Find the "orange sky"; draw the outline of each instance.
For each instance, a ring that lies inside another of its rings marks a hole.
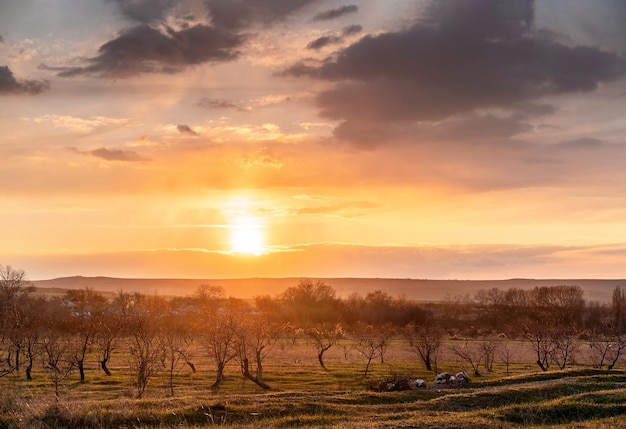
[[[77,275],[217,278],[311,276],[495,279],[500,278],[626,278],[626,119],[626,7],[621,0],[477,0],[395,1],[273,0],[95,0],[88,5],[70,0],[0,2],[0,223],[4,226],[0,247],[0,264],[23,268],[32,279]]]

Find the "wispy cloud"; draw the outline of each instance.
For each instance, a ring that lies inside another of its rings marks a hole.
[[[313,20],[317,21],[330,20],[338,18],[348,14],[355,13],[358,11],[358,6],[354,5],[346,5],[335,9],[331,9],[320,12],[314,16]]]
[[[88,155],[108,161],[131,162],[141,162],[149,160],[135,151],[124,150],[101,147],[97,149],[84,151],[76,148],[68,148],[72,152],[84,155]]]

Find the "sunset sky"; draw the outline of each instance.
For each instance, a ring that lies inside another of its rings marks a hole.
[[[77,275],[151,278],[332,277],[374,277],[454,279],[556,278],[626,278],[626,2],[622,0],[85,0],[0,0],[0,264],[24,269],[32,280]]]

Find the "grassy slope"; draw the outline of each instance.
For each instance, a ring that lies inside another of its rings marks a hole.
[[[55,403],[43,373],[37,374],[34,382],[28,383],[16,377],[0,379],[0,427],[108,427],[200,427],[215,426],[256,428],[267,427],[411,428],[542,427],[626,427],[626,373],[583,369],[503,377],[493,374],[476,381],[467,389],[430,387],[412,391],[379,393],[366,390],[364,381],[359,377],[360,365],[346,364],[326,372],[304,363],[300,366],[283,366],[280,373],[271,367],[267,379],[276,389],[269,392],[263,392],[231,371],[231,376],[219,393],[207,389],[212,376],[209,371],[193,374],[183,371],[177,377],[176,396],[168,397],[164,378],[154,379],[144,399],[132,399],[127,375],[119,371],[112,377],[106,377],[94,371],[89,373],[88,381],[83,384],[72,381],[65,387],[60,403]],[[402,368],[415,374],[418,368],[408,368],[406,364],[378,364],[373,377],[380,377]]]

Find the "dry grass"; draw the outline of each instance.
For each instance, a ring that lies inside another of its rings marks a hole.
[[[87,370],[87,382],[80,383],[73,379],[64,386],[60,402],[55,401],[52,389],[43,372],[34,372],[35,382],[26,382],[22,376],[13,375],[0,379],[0,427],[23,428],[135,428],[198,427],[277,428],[283,427],[394,428],[591,427],[626,427],[626,373],[602,371],[583,366],[563,372],[538,373],[527,363],[517,362],[512,366],[513,376],[506,377],[502,365],[496,365],[493,372],[476,379],[469,388],[437,388],[431,383],[424,389],[383,393],[367,390],[368,381],[361,377],[364,360],[340,344],[329,351],[327,361],[329,371],[322,370],[317,363],[313,347],[300,339],[295,345],[285,340],[265,367],[266,381],[274,388],[267,393],[241,377],[233,365],[227,371],[228,378],[218,393],[209,390],[213,375],[211,363],[203,358],[197,361],[198,372],[193,374],[185,367],[176,377],[175,397],[168,396],[166,377],[162,375],[151,380],[144,399],[133,399],[130,375],[124,371],[123,356],[115,356],[112,368],[114,375],[108,378],[92,364]],[[432,380],[433,374],[425,371],[397,342],[391,349],[386,364],[374,363],[370,380],[400,374]],[[461,362],[447,361],[440,364],[440,369],[455,371],[462,369]]]

